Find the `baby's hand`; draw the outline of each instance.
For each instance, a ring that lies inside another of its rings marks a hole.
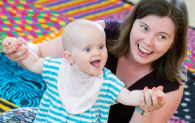
[[[26,47],[24,46],[28,44],[26,42],[23,38],[19,37],[18,39],[12,37],[8,37],[4,39],[3,42],[3,51],[10,60],[14,61],[19,62],[19,61],[24,59],[27,58],[28,54],[28,47]]]

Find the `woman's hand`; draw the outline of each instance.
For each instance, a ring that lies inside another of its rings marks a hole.
[[[19,47],[24,44],[25,45],[27,45],[26,41],[22,38],[20,37],[17,39],[12,37],[8,37],[4,39],[3,42],[3,51],[10,60],[15,61],[17,62],[26,58],[27,58],[28,54],[27,56],[28,49],[24,49]]]
[[[143,110],[146,114],[146,115],[151,113],[152,111],[157,110],[163,107],[164,106],[166,97],[165,96],[167,95],[161,96],[158,95],[158,90],[161,91],[163,90],[163,86],[160,86],[156,88],[154,86],[152,89],[152,96],[150,93],[148,88],[146,86],[144,89],[144,93],[141,94],[140,99],[140,104],[139,108]]]
[[[180,85],[179,89],[177,90],[166,93],[166,103],[162,104],[162,106],[159,104],[158,103],[159,107],[156,107],[155,104],[146,108],[146,105],[141,104],[141,105],[142,106],[138,107],[144,111],[150,110],[150,111],[154,110],[152,111],[154,112],[147,116],[144,116],[139,113],[139,111],[135,110],[131,119],[129,123],[167,123],[171,118],[177,109],[180,103],[182,96],[184,88],[184,85]],[[145,94],[147,91],[144,90],[145,93],[142,95],[142,97],[145,101]],[[158,97],[157,98],[156,96],[157,100],[159,100]],[[161,99],[162,101],[160,102],[163,102],[163,99]],[[163,89],[160,86],[161,90]],[[141,101],[141,96],[140,99]],[[157,89],[159,89],[158,87]],[[146,102],[144,103],[146,104]]]

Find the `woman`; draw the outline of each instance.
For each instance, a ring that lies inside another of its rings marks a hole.
[[[139,89],[143,89],[145,86],[145,94],[140,97],[140,108],[144,111],[148,111],[150,115],[146,116],[141,115],[134,107],[123,106],[122,104],[117,104],[111,107],[108,122],[111,123],[143,123],[167,123],[176,110],[181,100],[184,88],[184,84],[187,79],[182,64],[182,62],[185,56],[187,48],[187,38],[188,16],[187,9],[184,0],[142,0],[134,6],[134,8],[132,12],[122,23],[118,21],[113,21],[101,20],[96,22],[106,29],[105,30],[107,39],[108,55],[108,59],[106,67],[116,74],[118,78],[124,82],[126,87],[130,90]],[[63,50],[61,43],[61,36],[44,44],[32,45],[27,45],[41,57],[51,56],[56,57],[62,57],[61,53]],[[155,96],[150,97],[147,90],[149,88],[161,86],[162,85],[167,96],[167,103],[162,107]],[[27,57],[26,52],[21,51],[15,52],[16,48],[12,48],[9,50],[3,50],[9,58],[14,61],[18,61]],[[53,46],[57,47],[59,48],[53,48]],[[20,45],[23,42],[19,42]],[[162,109],[155,110],[159,108]]]

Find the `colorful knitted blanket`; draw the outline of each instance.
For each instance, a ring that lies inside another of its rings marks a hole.
[[[131,5],[119,0],[51,0],[0,0],[0,43],[6,36],[17,37],[23,36],[22,37],[29,42],[36,43],[41,43],[52,39],[60,35],[61,35],[62,30],[66,25],[66,24],[75,19],[83,18],[93,20],[105,18],[108,19],[115,19],[122,18],[131,9],[132,5]],[[0,88],[0,97],[7,101],[0,101],[0,113],[11,109],[15,107],[34,107],[38,106],[43,93],[44,93],[46,86],[42,79],[41,75],[33,73],[20,67],[20,65],[15,62],[9,60],[4,53],[0,53],[0,64],[1,62],[0,71],[0,81],[1,79]],[[2,52],[2,45],[0,45],[0,49]],[[9,105],[12,103],[14,105]]]
[[[133,6],[120,0],[51,0],[0,0],[0,43],[7,36],[17,37],[21,36],[29,42],[36,43],[40,43],[48,41],[62,34],[62,29],[71,21],[82,18],[91,20],[106,19],[113,19],[122,20],[128,12]],[[20,67],[20,65],[16,63],[9,60],[4,53],[0,53],[0,77],[1,82],[0,85],[0,113],[5,111],[19,107],[35,107],[39,105],[39,102],[45,90],[46,86],[42,79],[41,75],[33,73]],[[184,61],[185,67],[191,72],[189,73],[195,73],[195,30],[192,28],[188,28],[188,50],[187,55]],[[188,91],[187,84],[184,94],[187,95],[182,98],[182,102],[175,115],[187,121],[194,121],[195,118],[191,111],[188,110],[184,105],[189,99],[188,94],[194,90],[189,89],[189,93]],[[189,86],[195,85],[189,81]],[[0,45],[0,52],[2,51],[2,45]],[[190,80],[194,80],[193,74],[192,76]],[[191,97],[190,100],[194,100]],[[187,118],[191,117],[191,119]]]

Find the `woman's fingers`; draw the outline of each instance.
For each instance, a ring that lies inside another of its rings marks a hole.
[[[14,48],[8,49],[9,51],[8,50],[6,55],[10,60],[14,61],[17,61],[25,59],[28,55],[27,56],[28,50],[28,48],[20,47],[20,45],[16,52],[11,52],[14,51]],[[8,53],[9,52],[11,53]]]
[[[145,98],[144,97],[145,95],[143,90],[140,96],[140,109],[144,109],[146,104],[145,103]]]
[[[152,95],[153,107],[154,111],[155,110],[159,109],[159,102],[158,97],[157,90],[154,86],[152,89]]]
[[[166,99],[166,95],[161,91],[163,90],[163,86],[161,86],[157,87],[158,88],[154,87],[152,88],[152,92],[150,93],[148,88],[146,86],[144,89],[143,93],[141,93],[140,98],[140,107],[139,105],[140,109],[142,109],[144,111],[149,111],[149,112],[160,109],[161,108],[164,106]],[[161,92],[159,97],[158,95],[158,91]],[[164,96],[164,94],[165,95],[165,99]]]
[[[4,47],[3,48],[3,52],[7,55],[14,53],[19,47],[14,46],[10,48]]]
[[[164,88],[162,88],[158,90],[155,89],[155,86],[152,90],[153,94],[152,93],[153,101],[154,110],[157,110],[163,107],[165,103],[166,99],[166,94],[161,90]]]
[[[20,47],[19,47],[17,51],[17,52],[10,54],[11,58],[16,59],[22,56],[28,52],[28,48]]]
[[[158,100],[159,104],[164,104],[166,101],[166,94],[163,93],[162,95],[158,96]]]
[[[23,56],[22,54],[21,56],[14,59],[14,60],[19,61],[20,61],[27,58],[28,56],[28,52],[26,53],[27,52],[23,52]]]
[[[17,61],[25,59],[28,55],[26,55],[28,51],[28,48],[23,48],[19,46],[23,46],[21,45],[26,44],[26,41],[22,38],[20,37],[17,39],[10,37],[8,37],[4,39],[3,42],[3,51],[9,59],[13,61]]]
[[[3,52],[7,55],[15,52],[19,47],[15,45],[17,45],[17,43],[16,39],[11,37],[8,37],[4,39],[3,42]]]
[[[159,90],[163,91],[164,87],[163,86],[159,86],[158,85],[157,90]]]
[[[17,44],[21,46],[22,44],[23,46],[23,44],[27,46],[27,44],[25,40],[21,37],[20,36],[17,40]]]
[[[159,103],[159,106],[154,109],[156,110],[160,109],[164,106],[165,102],[161,103]]]
[[[10,42],[4,42],[3,45],[4,47],[8,47],[10,44]]]
[[[3,41],[3,46],[7,46],[5,47],[9,49],[11,48],[17,44],[17,42],[16,38],[10,37],[6,37]]]
[[[148,108],[152,106],[153,105],[152,98],[148,89],[148,87],[145,87],[144,89],[145,99],[146,107],[148,107]]]

